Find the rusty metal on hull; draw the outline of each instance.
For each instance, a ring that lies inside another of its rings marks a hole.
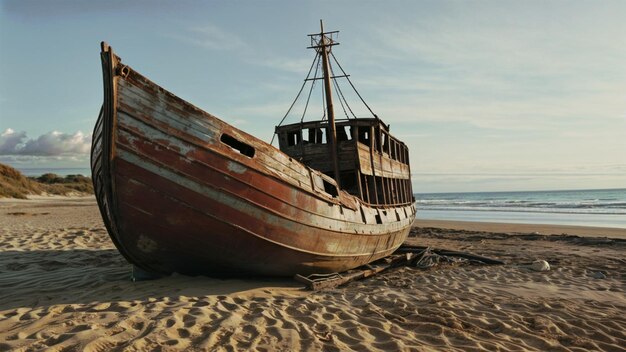
[[[104,83],[104,104],[94,130],[92,146],[92,174],[100,211],[113,242],[128,261],[144,270],[165,274],[175,272],[190,274],[227,275],[246,273],[269,275],[290,275],[342,271],[362,265],[391,254],[405,239],[416,214],[413,202],[386,208],[372,206],[340,189],[335,196],[327,192],[325,184],[335,184],[332,178],[299,162],[272,146],[218,119],[168,92],[122,63],[109,46],[103,43],[101,53]]]

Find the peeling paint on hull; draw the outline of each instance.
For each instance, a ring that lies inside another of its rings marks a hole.
[[[100,210],[110,235],[117,247],[127,260],[145,270],[161,273],[179,272],[188,274],[229,275],[248,273],[268,275],[288,275],[344,271],[388,255],[405,240],[415,216],[414,205],[386,209],[384,213],[361,203],[359,199],[344,192],[333,198],[316,184],[322,175],[292,159],[274,147],[231,126],[175,96],[121,63],[108,46],[103,45],[102,57],[105,95],[103,108],[95,127],[92,148],[92,173]],[[253,147],[252,157],[249,150],[235,150],[221,139],[224,135]]]

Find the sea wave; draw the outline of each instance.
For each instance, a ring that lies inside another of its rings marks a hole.
[[[501,211],[547,213],[592,214],[626,215],[626,190],[568,191],[522,192],[494,193],[459,193],[437,194],[426,194],[416,195],[416,205],[419,209],[428,210],[490,211]]]
[[[529,208],[540,208],[569,209],[622,209],[626,210],[626,202],[593,202],[589,201],[567,202],[544,202],[517,200],[507,201],[475,201],[459,200],[455,201],[445,200],[417,200],[417,206],[422,207],[448,207],[452,208],[461,207],[486,208],[512,208],[516,207]]]
[[[552,208],[513,208],[515,207],[507,208],[485,207],[480,208],[476,207],[424,207],[418,205],[418,210],[449,211],[461,211],[484,212],[504,212],[527,213],[542,213],[565,214],[585,214],[592,215],[590,214],[607,215],[626,215],[626,209],[616,209],[611,211],[604,209],[586,209],[583,211],[579,208],[562,209]]]

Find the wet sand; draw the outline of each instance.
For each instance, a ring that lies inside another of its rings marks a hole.
[[[557,235],[564,234],[575,235],[589,237],[606,237],[626,239],[626,229],[621,228],[580,226],[558,225],[536,224],[517,224],[489,222],[477,222],[438,220],[422,220],[420,219],[415,221],[415,226],[424,227],[430,227],[443,229],[464,230],[474,231],[493,232],[520,233],[538,233],[546,235],[557,234]]]
[[[26,351],[43,349],[101,351],[200,350],[323,350],[327,351],[362,350],[455,350],[620,351],[626,344],[626,242],[601,237],[625,238],[621,234],[588,228],[551,227],[538,230],[531,225],[417,222],[407,243],[417,245],[466,251],[506,261],[502,266],[444,265],[425,270],[407,267],[397,268],[372,278],[321,292],[307,292],[291,279],[258,278],[245,280],[225,280],[177,275],[153,281],[131,282],[129,265],[113,246],[103,225],[93,198],[41,198],[28,201],[0,200],[0,350]],[[547,260],[553,268],[546,272],[533,272],[520,265],[537,259]],[[596,236],[591,241],[572,236],[543,236],[552,233]]]

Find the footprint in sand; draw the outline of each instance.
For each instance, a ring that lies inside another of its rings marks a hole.
[[[181,338],[188,338],[192,335],[191,334],[187,329],[178,328],[180,329],[177,329],[178,336]]]
[[[166,328],[170,328],[176,324],[176,321],[173,319],[168,319],[165,324]]]

